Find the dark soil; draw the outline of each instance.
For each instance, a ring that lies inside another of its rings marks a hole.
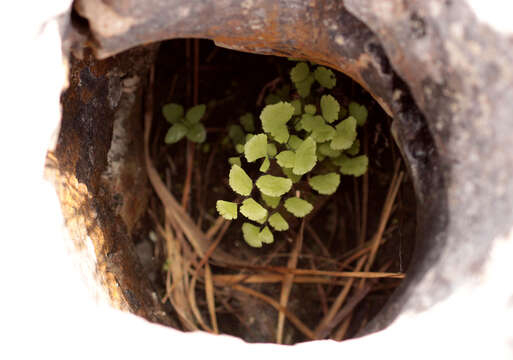
[[[189,209],[192,218],[201,223],[203,230],[207,230],[217,217],[215,204],[218,199],[233,200],[233,194],[227,183],[229,168],[227,157],[235,155],[233,147],[222,145],[228,123],[236,123],[239,116],[247,112],[259,114],[262,108],[256,104],[259,95],[267,83],[280,77],[288,83],[288,72],[295,63],[283,58],[242,53],[218,48],[211,42],[201,40],[198,67],[198,102],[208,104],[205,124],[208,130],[207,143],[196,147]],[[170,102],[182,103],[186,108],[193,105],[194,89],[194,41],[176,40],[162,43],[156,65],[154,137],[151,149],[154,163],[162,174],[169,174],[171,179],[171,191],[179,201],[183,192],[186,169],[187,143],[183,141],[171,146],[166,146],[162,140],[169,126],[160,113],[161,106]],[[361,223],[363,176],[356,179],[348,176],[343,178],[339,189],[308,222],[304,235],[303,245],[297,268],[337,271],[352,271],[354,263],[344,269],[340,267],[341,262],[358,244]],[[337,73],[337,88],[331,93],[346,106],[350,99],[366,105],[369,110],[369,118],[359,139],[366,144],[369,159],[368,186],[369,190],[366,241],[370,239],[377,229],[383,205],[394,170],[394,164],[400,156],[389,130],[391,120],[370,96],[360,86],[344,75]],[[275,342],[277,311],[259,299],[234,291],[228,286],[216,288],[216,310],[220,332],[234,335],[251,342]],[[387,272],[406,272],[414,244],[416,211],[413,189],[407,178],[402,184],[375,263],[371,270],[377,271],[388,263]],[[284,234],[275,235],[275,242],[260,249],[249,248],[244,241],[240,230],[241,220],[232,222],[220,245],[223,249],[251,263],[269,266],[286,266],[290,249],[299,226]],[[294,283],[287,308],[313,330],[341,287],[336,285]],[[399,283],[400,279],[382,279],[373,282],[372,291],[356,306],[345,338],[351,337],[378,313]],[[145,252],[150,276],[161,295],[165,292],[165,242],[153,235],[155,242],[143,241],[137,245],[141,254]],[[279,301],[282,283],[244,284]],[[286,322],[284,342],[290,344],[308,340],[294,326]],[[209,319],[202,288],[198,286],[198,305],[204,316]],[[213,267],[214,274],[237,274],[242,270]],[[156,195],[151,204],[158,215],[163,213],[160,203]],[[328,251],[327,255],[313,238],[314,232]]]

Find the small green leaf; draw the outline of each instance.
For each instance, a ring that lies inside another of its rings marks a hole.
[[[239,118],[239,120],[240,122],[245,131],[251,133],[255,131],[254,118],[253,114],[251,113],[247,113],[243,115]]]
[[[302,143],[303,141],[302,139],[295,135],[291,135],[289,139],[288,144],[289,148],[293,150],[297,150]]]
[[[356,177],[363,175],[367,171],[368,165],[368,158],[366,155],[362,155],[352,158],[347,157],[342,155],[340,159],[340,172],[345,175],[352,175]]]
[[[294,165],[293,169],[293,173],[297,175],[302,175],[312,170],[315,165],[317,161],[316,150],[316,143],[312,137],[307,137],[296,151],[296,156]]]
[[[346,151],[348,155],[354,156],[358,154],[360,150],[360,142],[357,138],[353,143],[351,147],[347,150]]]
[[[282,168],[282,171],[294,184],[299,182],[302,176],[303,175],[298,175],[294,174],[292,168]]]
[[[299,62],[290,72],[290,76],[293,83],[297,83],[302,81],[305,80],[310,73],[309,67],[307,63],[305,62]]]
[[[301,113],[301,101],[298,99],[296,99],[291,101],[291,105],[294,107],[294,111],[293,115],[300,115]]]
[[[318,149],[319,153],[325,156],[332,158],[338,157],[341,153],[341,150],[333,150],[330,145],[329,143],[325,143],[318,145]]]
[[[270,225],[276,230],[279,231],[285,231],[289,229],[289,225],[280,213],[276,212],[270,216],[268,220]]]
[[[177,123],[173,125],[172,125],[168,131],[165,137],[165,143],[168,144],[173,144],[179,141],[183,138],[184,138],[188,131],[187,127],[181,123]]]
[[[241,154],[244,153],[244,145],[242,144],[237,144],[235,147],[235,148],[237,152],[237,153]]]
[[[250,140],[256,135],[249,133],[245,135],[245,139],[244,144],[248,142]]]
[[[259,236],[259,238],[261,242],[266,244],[270,244],[274,242],[274,238],[273,235],[268,226],[266,226],[260,231]]]
[[[347,156],[343,154],[340,155],[340,156],[333,158],[331,158],[331,162],[336,166],[340,167],[344,161],[345,158],[347,158]]]
[[[335,150],[342,150],[349,149],[352,145],[357,136],[356,129],[356,125],[357,123],[354,117],[350,116],[344,120],[339,123],[336,127],[336,132],[334,137],[331,142],[331,148]]]
[[[263,129],[266,133],[270,133],[278,143],[285,143],[289,137],[289,133],[286,124],[291,118],[294,112],[294,107],[290,103],[284,102],[280,102],[273,105],[267,105],[261,113],[260,118],[262,122]]]
[[[261,173],[262,172],[265,173],[269,170],[270,164],[269,158],[267,157],[265,157],[259,169]]]
[[[266,195],[262,193],[261,194],[262,200],[264,201],[266,205],[274,209],[278,206],[281,199],[281,197],[274,197]]]
[[[327,124],[320,124],[322,125],[318,126],[313,130],[312,135],[315,141],[319,143],[327,141],[332,140],[335,134],[335,129],[331,126]]]
[[[267,217],[267,210],[252,198],[246,198],[242,203],[240,208],[240,212],[246,217],[251,220],[255,221],[259,221]]]
[[[292,181],[288,178],[278,177],[270,175],[263,175],[256,181],[256,185],[263,194],[270,196],[276,197],[281,196],[286,193],[291,189],[292,185]]]
[[[260,232],[260,228],[256,226],[246,222],[242,225],[243,238],[249,246],[258,248],[262,247],[262,242],[259,236]]]
[[[232,140],[234,144],[244,144],[245,140],[245,134],[241,126],[239,125],[230,125],[228,129],[228,135]]]
[[[336,84],[336,77],[332,70],[329,69],[322,66],[318,66],[315,71],[314,74],[315,79],[318,81],[321,86],[328,89],[332,89]]]
[[[311,86],[315,80],[313,75],[309,74],[305,79],[299,82],[294,83],[298,92],[299,95],[303,98],[304,98],[310,95],[311,87]]]
[[[296,133],[299,133],[302,129],[303,131],[301,120],[301,118],[296,118],[294,121],[294,129]]]
[[[251,192],[253,187],[253,183],[251,179],[241,167],[237,165],[232,165],[229,175],[229,184],[233,191],[243,196],[249,196]]]
[[[316,106],[312,104],[307,104],[309,105],[305,105],[304,112],[311,115],[315,115],[316,111]]]
[[[268,156],[273,157],[277,154],[277,149],[276,145],[272,143],[268,143],[267,146],[267,152]]]
[[[201,143],[205,141],[206,137],[206,130],[203,124],[199,123],[196,123],[189,128],[187,134],[187,138],[191,141],[197,143]]]
[[[233,202],[224,201],[219,199],[216,203],[216,208],[219,214],[224,218],[228,220],[237,219],[237,204]]]
[[[200,121],[204,114],[206,109],[206,105],[205,104],[201,104],[192,107],[187,111],[186,116],[187,123],[192,125],[197,123]]]
[[[264,101],[266,105],[272,105],[277,103],[281,101],[281,98],[277,95],[273,93],[267,95]]]
[[[321,116],[314,116],[306,113],[302,115],[301,120],[301,128],[309,132],[312,132],[314,128],[315,128],[319,121],[321,121],[321,123],[325,123]]]
[[[259,134],[250,138],[246,143],[244,149],[245,156],[248,162],[253,162],[256,160],[267,156],[267,136],[264,134]]]
[[[363,126],[367,120],[368,112],[365,106],[359,104],[355,102],[351,102],[349,105],[349,114],[354,117],[357,121],[358,126]]]
[[[337,120],[339,116],[340,106],[338,102],[333,96],[329,95],[323,95],[320,100],[321,112],[325,120],[329,123],[331,123]]]
[[[228,160],[229,164],[232,165],[239,165],[237,166],[241,167],[241,161],[240,157],[230,157]]]
[[[308,181],[311,187],[318,192],[323,195],[330,195],[335,193],[340,183],[340,175],[336,173],[332,172],[327,174],[322,175],[318,175],[311,178]]]
[[[281,167],[292,168],[294,167],[295,159],[295,154],[294,152],[289,150],[285,150],[285,151],[280,152],[276,157],[277,162]]]
[[[284,205],[287,210],[295,216],[298,217],[303,217],[310,213],[313,209],[313,205],[308,202],[308,201],[295,197],[291,197],[286,200],[285,201]]]
[[[184,109],[182,105],[174,103],[170,103],[163,106],[162,111],[163,116],[165,117],[167,121],[173,124],[177,123],[180,119],[182,119],[184,113]]]

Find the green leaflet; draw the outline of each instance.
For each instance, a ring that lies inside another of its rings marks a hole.
[[[360,150],[360,142],[357,138],[353,143],[351,147],[347,150],[346,151],[348,155],[354,156],[358,154]]]
[[[362,155],[352,158],[346,157],[345,155],[341,155],[340,160],[340,172],[345,175],[352,175],[356,177],[363,175],[367,171],[368,165],[368,158],[366,155]]]
[[[250,138],[246,143],[244,147],[244,151],[247,162],[253,162],[256,160],[267,156],[267,136],[264,134],[259,134]]]
[[[191,126],[188,130],[186,135],[189,140],[196,143],[201,143],[205,141],[206,137],[206,130],[203,124],[199,123],[196,123]]]
[[[278,177],[270,175],[263,175],[256,181],[256,185],[261,192],[266,195],[270,196],[277,197],[281,196],[286,193],[291,189],[292,185],[292,181],[288,178]]]
[[[294,174],[299,175],[303,175],[312,170],[315,165],[317,160],[316,151],[316,143],[312,137],[308,137],[308,138],[304,140],[297,150],[296,155],[294,166],[292,170]]]
[[[344,120],[339,123],[336,127],[336,132],[334,137],[331,142],[331,148],[335,150],[342,150],[349,149],[352,145],[357,136],[356,129],[356,125],[357,123],[354,117],[350,116]]]
[[[184,109],[182,105],[174,103],[163,105],[162,112],[163,115],[169,123],[174,124],[178,122],[178,121],[182,119],[184,113]]]
[[[305,105],[304,109],[305,113],[312,115],[315,115],[316,111],[316,106],[312,104],[307,104],[309,105]]]
[[[228,160],[228,161],[230,164],[231,165],[239,165],[237,166],[241,167],[241,162],[240,157],[230,157]]]
[[[229,175],[229,184],[233,191],[243,196],[249,196],[251,192],[253,187],[253,183],[251,179],[241,167],[237,165],[232,165]]]
[[[265,173],[269,170],[270,164],[269,158],[267,157],[265,157],[259,169],[259,171]]]
[[[266,195],[263,193],[261,193],[262,200],[264,201],[267,206],[274,209],[278,206],[281,199],[281,197],[274,197]]]
[[[302,139],[295,135],[291,135],[289,139],[288,144],[289,148],[293,150],[297,150],[302,143],[303,141]]]
[[[294,184],[300,181],[302,175],[298,175],[294,174],[292,168],[282,168],[282,171]]]
[[[260,221],[264,220],[267,216],[267,210],[252,198],[246,198],[242,203],[240,208],[240,212],[246,217],[251,220],[256,221]]]
[[[332,158],[338,157],[341,153],[341,150],[333,150],[331,147],[329,142],[325,142],[327,143],[318,144],[318,149],[319,153],[325,156]]]
[[[354,117],[357,121],[358,126],[363,126],[367,120],[368,112],[365,106],[359,104],[355,102],[350,102],[349,107],[349,114]]]
[[[237,205],[236,203],[220,200],[219,199],[216,203],[216,208],[219,214],[224,218],[228,220],[237,219]]]
[[[266,105],[272,105],[277,103],[281,101],[281,98],[277,95],[273,93],[267,95],[264,101]]]
[[[291,101],[291,105],[294,107],[294,111],[293,115],[300,115],[301,113],[301,101],[298,99],[296,99]]]
[[[303,81],[307,78],[310,73],[309,67],[307,63],[305,62],[299,62],[290,72],[290,76],[293,83],[297,83]]]
[[[253,133],[255,130],[254,118],[253,114],[249,113],[246,113],[239,118],[239,121],[246,132]]]
[[[276,145],[272,143],[268,143],[267,146],[267,152],[268,156],[273,157],[277,154],[277,149]]]
[[[245,241],[249,246],[258,248],[262,247],[262,242],[259,236],[260,232],[260,228],[256,226],[249,223],[245,222],[242,226],[243,237]]]
[[[277,162],[281,167],[292,168],[294,167],[295,159],[295,154],[293,151],[287,150],[283,150],[285,151],[280,152],[276,157]]]
[[[200,121],[204,114],[206,109],[206,105],[205,104],[201,104],[192,107],[188,110],[185,117],[186,119],[186,123],[190,125],[196,124]]]
[[[297,217],[303,217],[310,213],[313,209],[313,205],[308,202],[308,201],[295,197],[291,197],[291,198],[286,199],[284,205],[287,211],[288,211]]]
[[[336,84],[336,77],[332,70],[329,69],[322,66],[318,66],[315,71],[314,74],[315,79],[318,81],[321,86],[328,89],[332,89]]]
[[[313,130],[321,120],[324,124],[324,120],[319,116],[315,116],[306,113],[302,115],[301,120],[301,128],[309,132],[312,132]]]
[[[287,142],[289,135],[288,129],[286,125],[291,118],[294,112],[294,107],[290,103],[284,102],[280,102],[273,105],[267,105],[262,111],[260,117],[264,131],[271,134],[278,143],[283,143]]]
[[[289,226],[287,222],[280,213],[276,212],[270,216],[268,220],[270,225],[277,231],[285,231],[289,229]]]
[[[256,135],[249,133],[245,135],[245,139],[244,144],[250,140]]]
[[[175,124],[171,126],[167,133],[165,137],[165,143],[168,144],[173,144],[179,141],[186,136],[186,135],[188,131],[187,127],[181,123],[175,123]]]
[[[322,175],[318,175],[311,178],[308,181],[311,187],[319,193],[323,195],[330,195],[335,193],[340,183],[340,175],[336,173],[332,172],[327,174]]]
[[[260,232],[258,236],[259,240],[263,243],[268,244],[270,244],[274,242],[274,238],[273,235],[268,226],[265,226]]]
[[[323,95],[320,101],[321,111],[322,115],[327,122],[331,123],[337,120],[339,116],[340,106],[338,102],[333,96],[329,95]]]
[[[336,132],[334,128],[328,124],[322,123],[314,128],[313,133],[312,131],[312,136],[315,141],[319,143],[327,141],[332,140]]]
[[[237,152],[237,153],[241,154],[244,153],[244,145],[242,144],[237,144],[235,147],[235,148]]]
[[[245,134],[241,126],[239,125],[230,125],[228,131],[228,135],[235,145],[236,144],[244,144],[245,142]]]
[[[305,79],[299,82],[294,83],[294,86],[295,85],[299,95],[303,98],[304,98],[310,95],[311,87],[315,80],[313,75],[309,74]]]

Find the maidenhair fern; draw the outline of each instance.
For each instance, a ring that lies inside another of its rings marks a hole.
[[[200,121],[204,115],[206,108],[204,104],[193,106],[185,113],[182,105],[174,103],[163,105],[162,111],[163,115],[168,122],[172,124],[165,137],[165,143],[170,144],[176,143],[185,137],[192,142],[201,143],[205,141],[206,137],[206,130],[204,126]]]
[[[261,112],[257,124],[253,115],[249,113],[240,117],[239,123],[229,126],[228,135],[238,155],[230,157],[229,187],[241,197],[235,202],[220,200],[216,204],[220,215],[229,220],[237,219],[239,211],[248,220],[242,224],[243,237],[250,246],[258,247],[274,242],[273,231],[288,231],[290,219],[305,217],[313,211],[316,194],[328,196],[336,192],[341,182],[341,174],[359,176],[367,172],[368,160],[367,155],[359,155],[360,143],[357,137],[357,128],[364,125],[368,115],[366,107],[352,101],[346,110],[335,97],[325,92],[336,85],[336,76],[330,69],[317,65],[313,71],[307,62],[298,62],[290,72],[290,78],[297,92],[291,94],[291,87],[287,84],[265,98],[266,105]],[[183,108],[179,108],[173,103],[163,110],[165,117],[177,128],[170,136],[173,140],[188,136],[190,129],[189,110],[183,120]],[[243,169],[249,164],[257,164],[252,173],[252,177]],[[312,92],[312,86],[316,83],[320,86]],[[201,112],[195,109],[195,120]],[[307,191],[303,183],[314,192]]]

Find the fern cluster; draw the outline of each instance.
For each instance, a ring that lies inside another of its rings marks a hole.
[[[165,144],[173,144],[181,140],[186,137],[189,140],[196,143],[203,143],[206,139],[206,130],[204,126],[201,122],[206,110],[206,106],[202,104],[191,107],[185,114],[182,104],[170,103],[163,106],[162,113],[165,118],[171,125],[165,137]]]
[[[352,101],[346,110],[328,91],[336,86],[336,78],[332,70],[317,65],[312,72],[308,63],[300,61],[290,72],[290,78],[297,92],[290,94],[290,86],[285,86],[266,98],[266,104],[259,116],[258,131],[252,114],[243,115],[237,124],[230,126],[229,135],[239,156],[230,157],[229,187],[241,197],[237,202],[218,200],[216,206],[218,213],[228,220],[237,219],[239,211],[247,220],[242,226],[244,239],[253,248],[274,242],[273,231],[285,231],[290,228],[286,218],[293,216],[301,219],[314,209],[310,198],[305,199],[305,191],[299,191],[300,183],[305,183],[319,195],[333,195],[341,183],[341,174],[359,176],[367,172],[368,160],[367,155],[359,155],[360,143],[357,137],[357,128],[366,122],[367,112],[365,107]],[[258,164],[258,172],[253,180],[244,169],[254,163]],[[317,86],[313,96],[312,86]]]

